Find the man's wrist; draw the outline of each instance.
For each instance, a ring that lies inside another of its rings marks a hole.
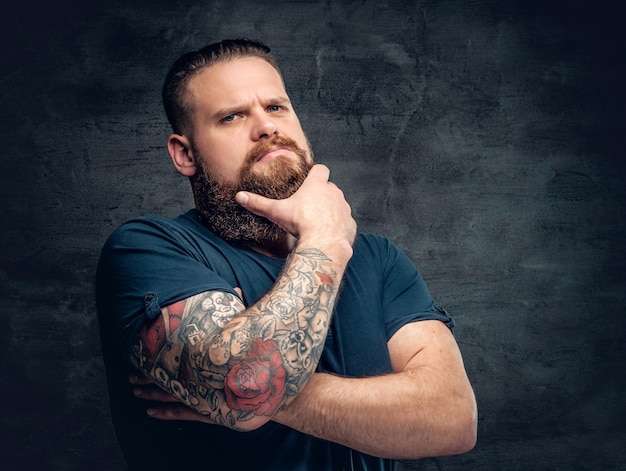
[[[294,252],[302,252],[308,249],[317,249],[322,253],[334,264],[343,268],[346,266],[353,254],[352,244],[346,240],[339,239],[319,238],[309,238],[305,239],[299,239],[295,247]]]

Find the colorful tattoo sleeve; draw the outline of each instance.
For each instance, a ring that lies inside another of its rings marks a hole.
[[[282,272],[272,289],[254,305],[246,308],[238,297],[228,293],[215,291],[204,292],[163,308],[162,315],[143,327],[135,340],[132,361],[137,368],[175,397],[220,424],[236,429],[240,423],[256,416],[271,416],[291,398],[298,394],[316,368],[323,347],[341,277],[334,272],[332,261],[316,248],[291,253]]]

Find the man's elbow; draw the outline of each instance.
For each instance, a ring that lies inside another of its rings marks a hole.
[[[475,447],[477,440],[477,409],[476,404],[472,395],[471,399],[454,401],[454,405],[448,404],[445,410],[441,410],[434,425],[433,433],[429,436],[430,440],[426,444],[417,432],[413,437],[414,439],[401,455],[392,457],[398,459],[416,460],[425,458],[458,455],[471,451]]]
[[[240,432],[248,432],[257,430],[271,420],[271,417],[261,416],[256,416],[243,420],[233,421],[229,423],[224,423],[224,425],[232,430]]]
[[[450,449],[448,454],[453,455],[465,453],[471,451],[477,443],[477,429],[478,417],[477,406],[473,395],[472,398],[468,399],[457,416],[451,431],[451,436]]]

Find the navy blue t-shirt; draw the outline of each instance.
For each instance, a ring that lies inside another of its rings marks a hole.
[[[118,440],[131,469],[167,469],[192,466],[207,470],[224,466],[228,469],[265,470],[391,470],[394,462],[369,456],[342,446],[312,437],[272,422],[252,432],[235,432],[220,426],[189,422],[169,422],[148,418],[145,412],[146,403],[133,397],[128,377],[133,339],[143,324],[159,315],[163,307],[204,291],[219,290],[236,294],[234,287],[242,289],[245,304],[250,305],[271,289],[286,260],[266,256],[248,248],[227,243],[202,225],[195,209],[174,219],[151,217],[134,219],[120,226],[109,238],[102,251],[98,268],[96,289],[102,346],[107,373],[112,416]],[[317,370],[352,377],[379,375],[392,372],[387,342],[398,329],[409,322],[434,319],[440,320],[453,329],[453,320],[434,301],[413,263],[389,239],[371,234],[358,234],[354,246],[354,254],[347,266],[322,355]]]

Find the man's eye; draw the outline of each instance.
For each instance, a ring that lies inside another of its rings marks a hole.
[[[221,119],[221,122],[225,123],[234,121],[236,117],[236,115],[230,115]]]
[[[272,105],[268,107],[268,111],[271,112],[275,112],[279,111],[283,109],[283,107],[278,105]]]

